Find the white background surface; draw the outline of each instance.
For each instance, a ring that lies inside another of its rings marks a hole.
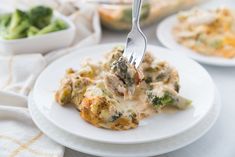
[[[214,80],[221,94],[222,100],[222,107],[221,114],[215,124],[209,132],[200,139],[192,144],[188,146],[178,150],[165,154],[158,156],[159,157],[235,157],[235,67],[226,68],[224,67],[216,67],[205,65],[203,65],[210,74]],[[102,43],[111,42],[125,42],[126,33],[112,32],[107,30],[103,32],[103,36]],[[155,34],[156,24],[151,26],[144,29],[144,33],[145,33],[148,39],[148,43],[155,45],[160,45],[156,38]],[[205,5],[207,7],[222,6],[227,5],[231,7],[235,8],[235,0],[213,0]],[[90,157],[92,156],[66,149],[65,157]]]

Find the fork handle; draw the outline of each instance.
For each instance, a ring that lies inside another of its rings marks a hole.
[[[133,0],[132,13],[132,25],[135,26],[139,26],[140,13],[141,9],[142,0]]]

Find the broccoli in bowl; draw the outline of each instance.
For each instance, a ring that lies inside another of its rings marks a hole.
[[[23,11],[19,9],[16,9],[13,13],[9,13],[0,15],[0,38],[6,40],[11,40],[30,37],[35,36],[42,35],[66,29],[68,28],[68,24],[61,19],[54,18],[53,16],[53,12],[52,8],[45,6],[35,6],[27,11]]]

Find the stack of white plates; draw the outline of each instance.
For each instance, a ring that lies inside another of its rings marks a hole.
[[[43,71],[36,82],[34,90],[29,99],[29,107],[32,117],[36,124],[44,133],[57,142],[70,148],[85,153],[101,156],[114,156],[118,157],[127,156],[148,156],[157,155],[178,149],[191,143],[206,133],[216,120],[220,110],[220,100],[219,95],[216,91],[213,81],[207,72],[198,64],[192,60],[175,54],[169,50],[153,46],[148,46],[148,50],[152,52],[155,57],[168,61],[171,65],[175,66],[179,73],[181,85],[180,94],[192,100],[192,106],[186,110],[173,113],[161,113],[141,121],[139,126],[135,129],[124,131],[113,131],[95,127],[87,123],[81,119],[78,112],[72,107],[62,107],[54,101],[54,92],[58,87],[59,81],[63,76],[66,69],[71,67],[78,70],[83,59],[88,56],[95,61],[100,61],[106,52],[110,51],[113,47],[121,44],[107,44],[81,49],[54,62]]]

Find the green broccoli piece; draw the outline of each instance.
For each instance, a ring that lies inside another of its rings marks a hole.
[[[34,7],[30,9],[28,14],[29,14],[31,24],[36,27],[40,29],[41,29],[49,25],[51,21],[53,13],[53,10],[51,8],[44,6],[37,6],[35,7]]]
[[[144,79],[147,84],[153,83],[151,82],[153,81],[151,76],[149,76]]]
[[[9,24],[8,25],[5,35],[2,37],[5,39],[16,39],[26,37],[26,33],[27,29],[31,26],[30,25],[29,19],[26,13],[22,11],[17,9],[14,13],[12,13],[11,19]]]
[[[40,35],[65,29],[69,26],[63,21],[61,20],[55,20],[53,23],[52,20],[53,11],[51,8],[43,6],[37,6],[32,8],[27,12],[22,11],[18,9],[17,9],[11,14],[5,14],[1,16],[0,17],[0,37],[7,40],[16,39],[38,35]]]
[[[8,26],[10,22],[11,18],[11,14],[4,14],[0,16],[0,36],[5,36],[7,29]]]
[[[37,34],[39,31],[39,29],[33,26],[32,26],[28,29],[27,34],[28,38],[29,37],[37,35]]]
[[[120,79],[124,82],[123,83],[130,87],[134,85],[135,81],[135,77],[134,79],[132,75],[131,77],[131,75],[128,71],[129,67],[130,68],[132,67],[128,66],[128,62],[125,58],[121,57],[118,60],[112,63],[112,72],[116,74],[119,78]]]
[[[171,93],[166,91],[162,97],[159,97],[153,94],[151,90],[150,90],[146,92],[147,96],[147,100],[150,104],[154,106],[154,108],[158,110],[159,109],[163,108],[165,106],[169,106],[167,105],[173,106],[177,108],[182,110],[187,108],[189,105],[190,107],[190,105],[192,101],[183,97],[178,95],[178,96],[174,97]]]
[[[164,107],[164,106],[173,104],[175,100],[174,100],[172,96],[167,92],[161,97],[160,97],[153,95],[151,91],[147,91],[148,100],[154,107],[159,108]]]
[[[11,18],[11,14],[4,14],[0,16],[0,28],[3,27],[7,27],[9,25]]]
[[[49,33],[58,31],[68,28],[68,25],[62,20],[58,19],[56,20],[49,25],[45,27],[37,33],[37,35],[41,35]]]
[[[10,20],[9,29],[11,31],[18,27],[23,21],[28,21],[28,17],[26,13],[27,12],[22,11],[18,9],[16,9],[16,11],[12,13],[11,22]]]
[[[131,8],[127,8],[122,11],[122,16],[121,21],[122,21],[126,22],[131,23],[132,19],[132,10]],[[144,3],[142,6],[140,16],[140,20],[144,20],[149,16],[150,10],[150,4],[148,3]]]

